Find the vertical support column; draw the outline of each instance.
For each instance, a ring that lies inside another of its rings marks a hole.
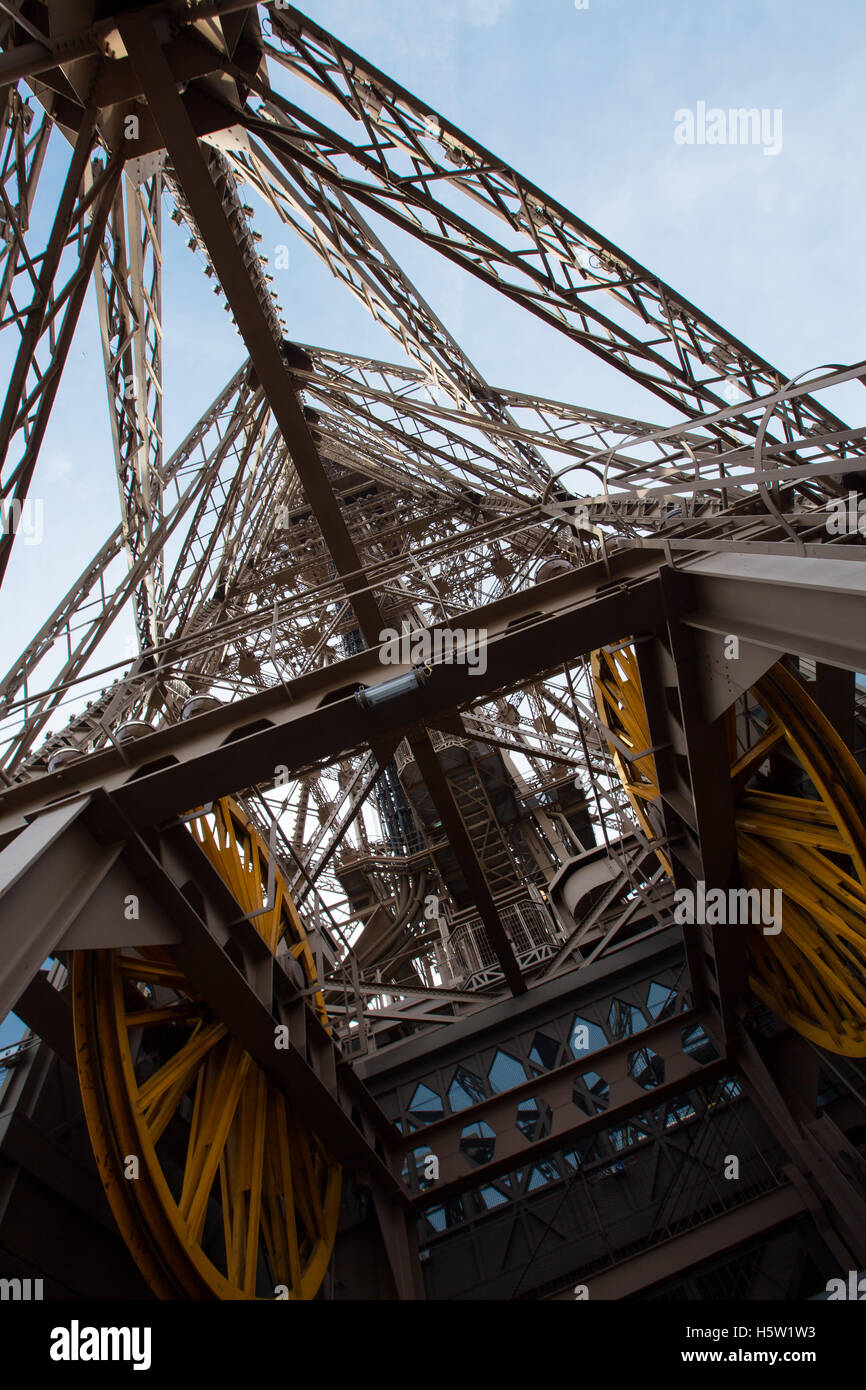
[[[698,901],[698,887],[728,889],[737,876],[736,836],[729,756],[722,717],[709,721],[701,704],[697,651],[693,633],[671,616],[665,629],[656,630],[652,640],[636,643],[636,656],[659,784],[665,828],[670,841],[670,854],[677,888],[688,888]],[[739,1028],[738,1007],[746,984],[745,923],[724,923],[707,927],[686,925],[684,933],[696,1005],[702,1006],[707,996],[719,1015],[720,1040],[726,1053],[734,1048]],[[680,575],[665,569],[661,574],[668,612],[675,615],[680,605]]]
[[[423,1299],[425,1294],[420,1264],[414,1214],[407,1215],[404,1210],[388,1200],[374,1187],[372,1193],[375,1209],[396,1289],[397,1296],[401,1301]]]
[[[822,711],[833,725],[851,751],[855,751],[856,726],[855,721],[855,677],[852,671],[817,661],[815,683],[810,688],[810,692]]]

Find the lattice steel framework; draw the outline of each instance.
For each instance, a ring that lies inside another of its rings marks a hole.
[[[837,563],[854,576],[860,537],[827,527],[831,504],[862,482],[863,427],[847,427],[825,403],[838,385],[866,378],[866,365],[825,368],[792,381],[540,189],[294,8],[246,3],[157,4],[77,28],[61,2],[3,5],[4,140],[0,154],[0,323],[17,341],[0,420],[0,577],[6,564],[90,278],[95,285],[121,514],[119,524],[0,682],[0,819],[46,788],[85,786],[88,766],[116,751],[136,765],[140,747],[200,713],[294,694],[346,661],[347,683],[323,696],[322,705],[373,685],[354,675],[390,632],[423,654],[395,660],[395,673],[448,663],[421,639],[462,630],[467,613],[529,625],[543,614],[524,598],[586,570],[596,599],[627,584],[659,584],[667,616],[631,631],[628,614],[605,641],[656,640],[689,604],[679,561]],[[670,803],[666,817],[637,824],[610,755],[623,752],[596,702],[586,651],[533,662],[475,697],[469,681],[443,714],[372,724],[364,746],[344,746],[231,788],[306,915],[333,1036],[356,1058],[452,1023],[668,927],[672,900],[652,847],[677,878],[730,873],[730,827],[715,826],[699,776],[691,777],[692,811],[675,780],[696,750],[684,672],[700,657],[677,636],[658,659],[640,658],[651,732],[665,723],[651,691],[659,670],[681,703],[663,740],[654,794]],[[487,383],[366,218],[409,235],[640,386],[678,423],[621,417]],[[171,453],[163,434],[164,211],[181,227],[226,303],[250,356]],[[261,199],[393,337],[401,361],[388,362],[290,340],[245,199]],[[559,879],[597,844],[607,847],[611,878],[575,920],[556,908]],[[716,942],[717,986],[696,987],[694,1007],[716,1009],[725,1048],[733,1045],[742,967]],[[32,214],[50,137],[63,151],[67,174],[46,239],[34,235]],[[138,651],[130,662],[105,660],[105,638],[131,617]],[[690,946],[689,967],[702,975],[701,946]],[[809,652],[780,638],[779,651]]]

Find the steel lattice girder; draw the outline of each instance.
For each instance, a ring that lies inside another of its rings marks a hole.
[[[10,838],[25,811],[37,820],[6,848],[12,860],[77,803],[46,809],[44,798],[106,784],[137,826],[163,819],[260,772],[266,783],[278,763],[298,773],[308,765],[406,732],[441,812],[458,841],[467,880],[480,866],[442,778],[426,729],[451,711],[538,674],[596,645],[637,633],[656,638],[641,648],[643,684],[659,754],[661,799],[683,815],[667,827],[674,857],[710,878],[726,876],[731,847],[726,806],[713,807],[709,774],[697,747],[712,722],[688,681],[697,671],[694,629],[723,634],[732,629],[755,642],[861,665],[863,596],[851,548],[788,573],[772,550],[786,532],[801,558],[827,548],[805,545],[780,508],[780,495],[823,499],[856,481],[862,431],[848,430],[806,388],[790,389],[777,371],[571,214],[298,12],[273,10],[274,44],[261,44],[252,4],[156,5],[83,34],[66,35],[62,15],[52,39],[10,50],[1,68],[46,73],[46,90],[62,85],[57,121],[77,139],[66,193],[95,207],[60,337],[62,363],[109,210],[121,215],[115,189],[121,162],[167,147],[174,162],[169,183],[225,288],[280,430],[369,647],[378,641],[383,620],[374,570],[355,543],[296,397],[301,381],[281,356],[274,320],[215,181],[233,191],[236,176],[262,191],[303,236],[306,218],[323,258],[474,420],[509,463],[502,473],[516,500],[537,489],[540,515],[567,525],[574,503],[551,478],[541,438],[518,428],[507,393],[492,393],[364,222],[358,205],[385,217],[585,347],[697,423],[688,430],[651,432],[675,474],[633,457],[624,423],[605,421],[602,521],[629,527],[628,507],[646,478],[670,479],[656,494],[718,492],[725,501],[758,498],[766,516],[701,537],[700,530],[639,542],[651,546],[767,550],[769,559],[743,574],[715,561],[670,571],[658,555],[605,558],[605,580],[556,607],[569,588],[528,590],[518,604],[477,609],[473,620],[492,629],[486,681],[437,668],[425,689],[376,713],[360,712],[350,690],[381,675],[373,652],[207,717],[190,730],[160,731],[125,755],[98,752],[67,772],[17,787],[0,804]],[[161,545],[167,533],[151,483],[159,472],[159,425],[146,406],[159,366],[140,303],[136,331],[110,294],[129,278],[114,225],[115,259],[103,261],[110,292],[101,297],[108,383],[121,379],[131,331],[139,335],[137,434],[123,409],[114,414],[116,455],[131,576],[116,598],[135,595],[142,647],[162,644]],[[314,119],[269,85],[261,56],[315,85],[365,130],[361,142]],[[363,456],[362,421],[375,397],[358,389],[348,404],[332,379],[328,442],[339,444],[344,460]],[[170,594],[179,631],[199,621],[228,504],[181,592]],[[19,501],[26,490],[57,381],[50,376],[34,395],[33,437],[10,482]],[[724,1040],[735,1041],[734,999],[742,985],[735,952],[716,942]],[[520,976],[482,873],[475,894],[513,989]],[[205,159],[196,136],[242,124],[252,153]],[[22,392],[45,326],[33,301],[13,382]],[[73,187],[95,131],[113,153],[93,189]],[[142,93],[150,99],[141,141],[118,135],[124,107]],[[723,411],[718,391],[725,380],[769,404]],[[259,391],[261,414],[247,414],[239,453],[245,467],[267,414]],[[237,92],[222,104],[195,82],[206,73],[234,78]],[[458,452],[456,412],[439,412],[440,440]],[[665,692],[680,687],[680,726],[661,718]],[[51,704],[48,692],[15,752],[33,739]],[[94,628],[68,665],[79,671],[99,638]],[[623,516],[606,493],[609,472],[625,487]],[[130,707],[123,686],[108,696],[105,717]],[[213,674],[214,656],[192,654],[186,671]],[[599,463],[582,443],[568,442],[576,467]],[[417,450],[416,485],[439,444]],[[7,429],[22,419],[10,392],[4,413]],[[43,145],[35,143],[25,180],[31,188]],[[216,966],[214,988],[228,1011],[239,1005],[221,986]],[[394,420],[378,426],[389,441],[404,445]],[[483,229],[500,217],[509,246]],[[827,593],[836,601],[829,624],[818,609]],[[5,24],[0,42],[21,37],[22,25]],[[471,198],[484,207],[482,220],[464,214]],[[207,17],[235,13],[238,20],[209,27]],[[761,597],[774,607],[771,622],[759,617]],[[692,951],[696,989],[701,989],[701,962]],[[141,266],[131,272],[132,290],[141,289]],[[690,779],[678,776],[676,758],[690,766]],[[264,102],[257,112],[246,101],[251,91]],[[385,466],[400,473],[399,448]],[[264,1048],[264,1024],[249,1045]],[[67,604],[52,630],[71,620]],[[285,752],[292,736],[304,749]],[[816,511],[804,527],[824,522]]]
[[[357,688],[380,685],[383,668],[376,648],[301,677],[295,681],[200,717],[194,724],[168,727],[137,743],[124,758],[113,749],[89,755],[75,767],[21,784],[0,795],[0,815],[5,809],[21,824],[20,817],[57,796],[101,786],[119,795],[138,824],[152,823],[241,786],[272,781],[277,766],[296,771],[368,743],[370,737],[398,731],[509,687],[607,641],[614,641],[634,623],[642,630],[660,617],[659,560],[634,553],[613,556],[609,569],[601,563],[509,597],[466,616],[467,625],[487,633],[487,670],[483,675],[457,665],[439,664],[424,687],[372,710],[364,710],[350,697]],[[211,785],[179,775],[192,750],[210,770]],[[144,777],[135,772],[168,758],[176,765]],[[285,731],[290,725],[299,730],[304,718],[304,734],[288,739]],[[396,663],[391,669],[395,677],[411,669]],[[164,789],[154,796],[147,793],[159,782]]]
[[[261,407],[261,391],[251,392],[248,383],[248,366],[238,371],[165,466],[165,483],[179,482],[204,447],[206,440],[217,434],[217,442],[205,456],[202,467],[178,491],[178,497],[149,538],[149,542],[110,596],[105,597],[95,618],[82,623],[81,616],[111,561],[119,554],[123,544],[123,525],[119,525],[0,683],[4,704],[11,704],[32,678],[33,670],[57,642],[66,640],[68,655],[50,690],[42,698],[28,701],[25,721],[4,761],[7,767],[14,767],[44,727],[57,700],[87,664],[105,634],[142,581],[149,565],[194,507],[202,508],[225,460],[238,455],[243,448],[250,420]],[[131,682],[109,692],[101,713],[110,718],[119,718],[136,689],[133,670]],[[83,629],[73,645],[73,629]],[[186,554],[182,549],[178,564],[182,564]]]
[[[683,571],[666,609],[658,575],[664,564],[642,552],[619,552],[606,566],[601,562],[504,599],[466,616],[475,630],[487,632],[487,669],[484,674],[448,664],[435,665],[427,685],[366,712],[350,696],[356,688],[378,685],[382,670],[377,651],[366,651],[276,689],[201,716],[194,724],[166,728],[138,742],[124,758],[115,750],[93,753],[69,769],[34,779],[0,794],[0,834],[7,836],[50,801],[105,786],[137,825],[157,822],[194,805],[254,783],[269,783],[280,764],[296,772],[384,734],[393,734],[533,677],[596,647],[619,640],[624,632],[648,632],[663,618],[729,631],[725,605],[773,613],[773,629],[755,638],[787,650],[809,649],[814,639],[808,610],[805,639],[801,625],[804,597],[819,588],[834,601],[823,622],[825,658],[843,666],[862,664],[866,582],[857,565],[807,559],[778,581],[778,569],[768,562],[764,574],[727,576],[720,592],[712,575],[701,576],[700,566]],[[395,677],[409,669],[398,664],[393,667]],[[702,617],[706,604],[712,604],[712,616]]]
[[[26,499],[51,411],[120,178],[122,162],[118,155],[95,167],[90,159],[98,150],[95,134],[97,112],[91,108],[82,120],[67,173],[66,181],[44,253],[21,250],[32,296],[29,307],[15,308],[21,340],[0,416],[0,497],[5,517]],[[4,524],[0,533],[0,581],[5,573],[17,526]],[[78,247],[77,264],[62,286],[61,261],[70,242]],[[10,258],[7,268],[10,280],[10,304],[15,291],[14,260]],[[9,463],[10,449],[21,439],[20,457]],[[91,210],[90,226],[85,229],[87,210]],[[39,364],[40,349],[46,360]],[[16,238],[24,240],[20,228]]]
[[[361,563],[329,485],[295,394],[287,388],[286,366],[253,287],[204,160],[182,100],[175,89],[173,76],[151,25],[146,19],[126,19],[120,27],[142,80],[171,157],[249,349],[258,378],[262,382],[309,499],[317,515],[333,559],[346,584],[347,594],[355,605],[361,627],[370,637],[381,629],[380,616],[364,586]]]
[[[273,31],[286,47],[266,46],[267,54],[338,103],[364,128],[364,147],[344,139],[275,94],[267,123],[246,118],[246,126],[293,161],[315,166],[317,173],[413,235],[422,235],[470,272],[495,285],[687,414],[698,415],[721,401],[715,390],[724,379],[740,380],[749,396],[783,385],[780,374],[658,279],[433,110],[297,10],[272,10]],[[521,238],[520,248],[507,250],[432,195],[432,177],[464,192]],[[652,336],[641,339],[594,308],[599,290],[641,321]],[[352,173],[336,173],[340,154],[351,156]],[[415,164],[397,170],[398,151],[408,153]],[[826,425],[835,417],[818,407],[815,418]],[[280,146],[281,122],[292,139]],[[655,348],[668,339],[668,358]]]
[[[162,520],[163,458],[162,406],[162,249],[161,226],[163,174],[158,168],[150,178],[135,186],[130,178],[120,182],[109,222],[109,230],[100,257],[101,272],[95,279],[116,468],[118,477],[124,542],[131,569],[147,549]],[[152,558],[136,591],[136,627],[141,651],[160,644],[163,626],[163,555],[158,551]]]
[[[275,33],[287,48],[263,45],[268,55],[339,102],[372,138],[375,157],[337,136],[298,110],[265,88],[216,49],[212,49],[213,70],[222,67],[261,95],[270,96],[291,134],[291,158],[314,164],[324,183],[340,183],[351,195],[417,234],[427,235],[471,273],[481,274],[621,368],[687,414],[698,415],[722,403],[714,388],[727,379],[742,380],[748,395],[782,386],[781,375],[652,275],[435,112],[298,11],[279,7],[270,12]],[[494,242],[430,196],[428,183],[431,173],[470,193],[523,239],[533,261]],[[590,297],[600,291],[651,326],[654,344],[667,339],[673,349],[668,360],[595,310]],[[155,19],[167,14],[192,24],[220,14],[255,10],[253,3],[151,6],[144,11]],[[111,51],[111,20],[94,31],[64,38],[54,61]],[[325,135],[328,150],[348,154],[368,181],[341,176],[330,158],[318,155],[316,147]],[[400,147],[409,150],[417,163],[413,177],[400,176],[388,161]],[[495,262],[537,282],[534,295],[506,282]],[[266,140],[280,142],[280,128],[245,115],[246,123]],[[825,427],[836,417],[807,401],[798,408],[798,423],[810,414]],[[435,212],[439,233],[424,230],[422,213]],[[114,102],[142,95],[134,83],[127,92],[114,92]],[[485,264],[484,269],[460,247],[464,237]],[[15,48],[5,54],[10,80],[15,72]],[[556,280],[555,264],[573,272],[562,284]],[[20,71],[38,61],[30,44]],[[209,46],[200,33],[195,36],[200,50]],[[398,203],[411,210],[411,216],[394,211]],[[584,321],[581,330],[571,326],[571,318]]]
[[[285,51],[260,42],[252,5],[222,6],[152,6],[144,22],[170,15],[182,24],[167,54],[191,45],[210,57],[203,70],[224,72],[237,80],[239,93],[254,90],[270,102],[262,140],[281,142],[280,124],[291,130],[290,164],[314,164],[321,188],[338,189],[344,216],[350,216],[346,196],[374,206],[525,305],[576,336],[579,341],[692,417],[721,404],[715,388],[723,381],[738,380],[749,396],[784,386],[780,374],[529,183],[298,12],[278,9],[270,16]],[[330,132],[325,156],[318,153],[324,130],[260,83],[250,46],[254,48],[333,96],[373,137],[376,157]],[[441,325],[433,321],[422,353],[437,372],[435,349],[448,349],[439,366],[458,393],[468,390],[473,405],[491,418],[508,421],[508,410],[451,342]],[[57,61],[93,53],[93,73],[115,69],[131,75],[133,69],[109,20],[86,36],[65,34],[62,21],[57,28]],[[462,194],[468,193],[526,242],[523,249],[506,250],[429,194],[430,173]],[[787,434],[831,430],[841,423],[805,393],[779,407]],[[389,303],[401,307],[398,337],[409,347],[406,329],[427,309],[394,264],[390,263]],[[598,293],[616,301],[618,312],[641,318],[653,336],[644,342],[593,307]],[[105,137],[116,141],[116,110],[141,93],[134,81],[130,90],[100,93],[97,82],[93,101],[106,103]],[[238,26],[230,43],[206,22],[209,16],[247,11],[243,65],[239,63]],[[726,441],[755,434],[756,424],[745,416],[736,424],[720,421],[709,428]],[[516,439],[517,456],[543,472],[544,465],[534,446]],[[416,172],[406,178],[392,165],[399,149],[411,150]],[[351,212],[353,236],[373,246],[372,232]],[[263,123],[241,108],[222,114],[223,126],[236,114],[252,128]],[[326,253],[347,266],[347,253],[335,242]],[[339,167],[335,151],[351,158],[354,176]],[[532,288],[509,282],[515,274],[535,282]],[[126,143],[122,153],[128,157],[147,152]],[[255,172],[262,190],[267,193],[269,173]],[[555,266],[560,265],[568,283],[559,283]],[[327,214],[336,235],[333,204]],[[424,222],[432,213],[437,231]],[[276,205],[285,195],[275,186]],[[666,343],[667,358],[655,351]],[[68,101],[63,118],[72,118]]]

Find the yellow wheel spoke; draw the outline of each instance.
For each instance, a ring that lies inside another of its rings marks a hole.
[[[766,731],[731,767],[731,777],[736,789],[742,787],[784,738],[784,730],[773,721]]]
[[[142,1112],[145,1116],[157,1099],[180,1080],[189,1085],[202,1058],[227,1032],[225,1025],[215,1020],[200,1030],[166,1063],[139,1088],[138,1101]]]
[[[183,1003],[170,1005],[159,1008],[138,1010],[125,1015],[125,1022],[128,1029],[142,1027],[147,1028],[166,1022],[183,1021],[200,1015],[206,1007],[199,1003],[187,1001]]]
[[[243,1285],[249,1297],[254,1296],[257,1268],[262,1210],[262,1195],[264,1172],[264,1154],[267,1123],[267,1105],[266,1082],[263,1073],[256,1068],[256,1081],[252,1109],[252,1134],[248,1137],[250,1160],[250,1176]]]
[[[275,1150],[272,1162],[274,1177],[271,1200],[274,1213],[275,1230],[279,1225],[282,1214],[281,1235],[285,1235],[289,1274],[290,1288],[296,1298],[301,1294],[301,1267],[295,1211],[295,1200],[285,1104],[282,1097],[275,1093],[272,1098],[271,1108],[273,1123],[272,1131],[275,1139]],[[282,1195],[283,1200],[281,1213],[278,1193]]]
[[[76,1039],[88,1127],[106,1192],[123,1236],[158,1297],[241,1299],[274,1298],[274,1289],[259,1288],[264,1269],[296,1299],[314,1298],[325,1273],[338,1226],[341,1171],[245,1050],[192,987],[167,948],[142,948],[139,954],[111,951],[78,953],[73,966]],[[255,915],[267,902],[269,876],[274,880],[273,902],[251,920],[272,951],[283,938],[312,986],[317,975],[303,926],[278,866],[270,866],[268,846],[237,804],[225,798],[189,821],[189,833],[234,895],[242,912]],[[139,1181],[126,1181],[116,1155],[133,1153],[142,1157]],[[312,1004],[324,1026],[329,1026],[323,996],[316,989]]]
[[[194,1165],[195,1179],[194,1184],[185,1185],[185,1192],[181,1199],[180,1210],[188,1225],[191,1237],[196,1241],[200,1238],[212,1186],[217,1174],[220,1159],[243,1088],[250,1062],[249,1055],[241,1052],[240,1046],[232,1039],[207,1113],[207,1123],[203,1119],[196,1147],[191,1157]]]
[[[132,980],[144,983],[155,982],[168,985],[185,983],[185,976],[176,966],[170,963],[155,962],[131,956],[124,955],[120,958],[118,969],[122,975]]]

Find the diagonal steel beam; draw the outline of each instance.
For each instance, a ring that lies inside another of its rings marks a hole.
[[[514,994],[522,993],[527,989],[519,965],[501,919],[480,861],[466,829],[429,736],[412,735],[409,740],[417,764],[441,817],[443,826],[452,847],[457,855],[459,864],[488,935],[491,944],[503,969],[506,981]]]
[[[378,645],[384,622],[309,430],[280,349],[255,290],[198,143],[191,120],[176,87],[169,64],[150,21],[145,16],[131,16],[120,23],[120,31],[144,87],[152,111],[186,197],[286,443],[368,647]],[[436,779],[436,790],[430,789],[444,823],[453,825],[452,844],[463,872],[480,894],[479,911],[489,923],[504,972],[514,988],[522,987],[517,961],[498,916],[471,841],[448,788]],[[429,753],[428,766],[438,765],[428,734],[417,736]]]
[[[66,930],[115,865],[122,848],[121,842],[96,845],[84,826],[85,801],[74,801],[48,810],[0,853],[0,1011],[1,1022],[39,971],[42,962],[55,951]]]
[[[250,276],[211,177],[185,105],[177,91],[169,63],[147,16],[131,15],[120,20],[120,31],[146,92],[147,99],[238,326],[329,549],[368,645],[377,640],[382,624],[360,560],[314,444],[283,356],[250,280]]]

